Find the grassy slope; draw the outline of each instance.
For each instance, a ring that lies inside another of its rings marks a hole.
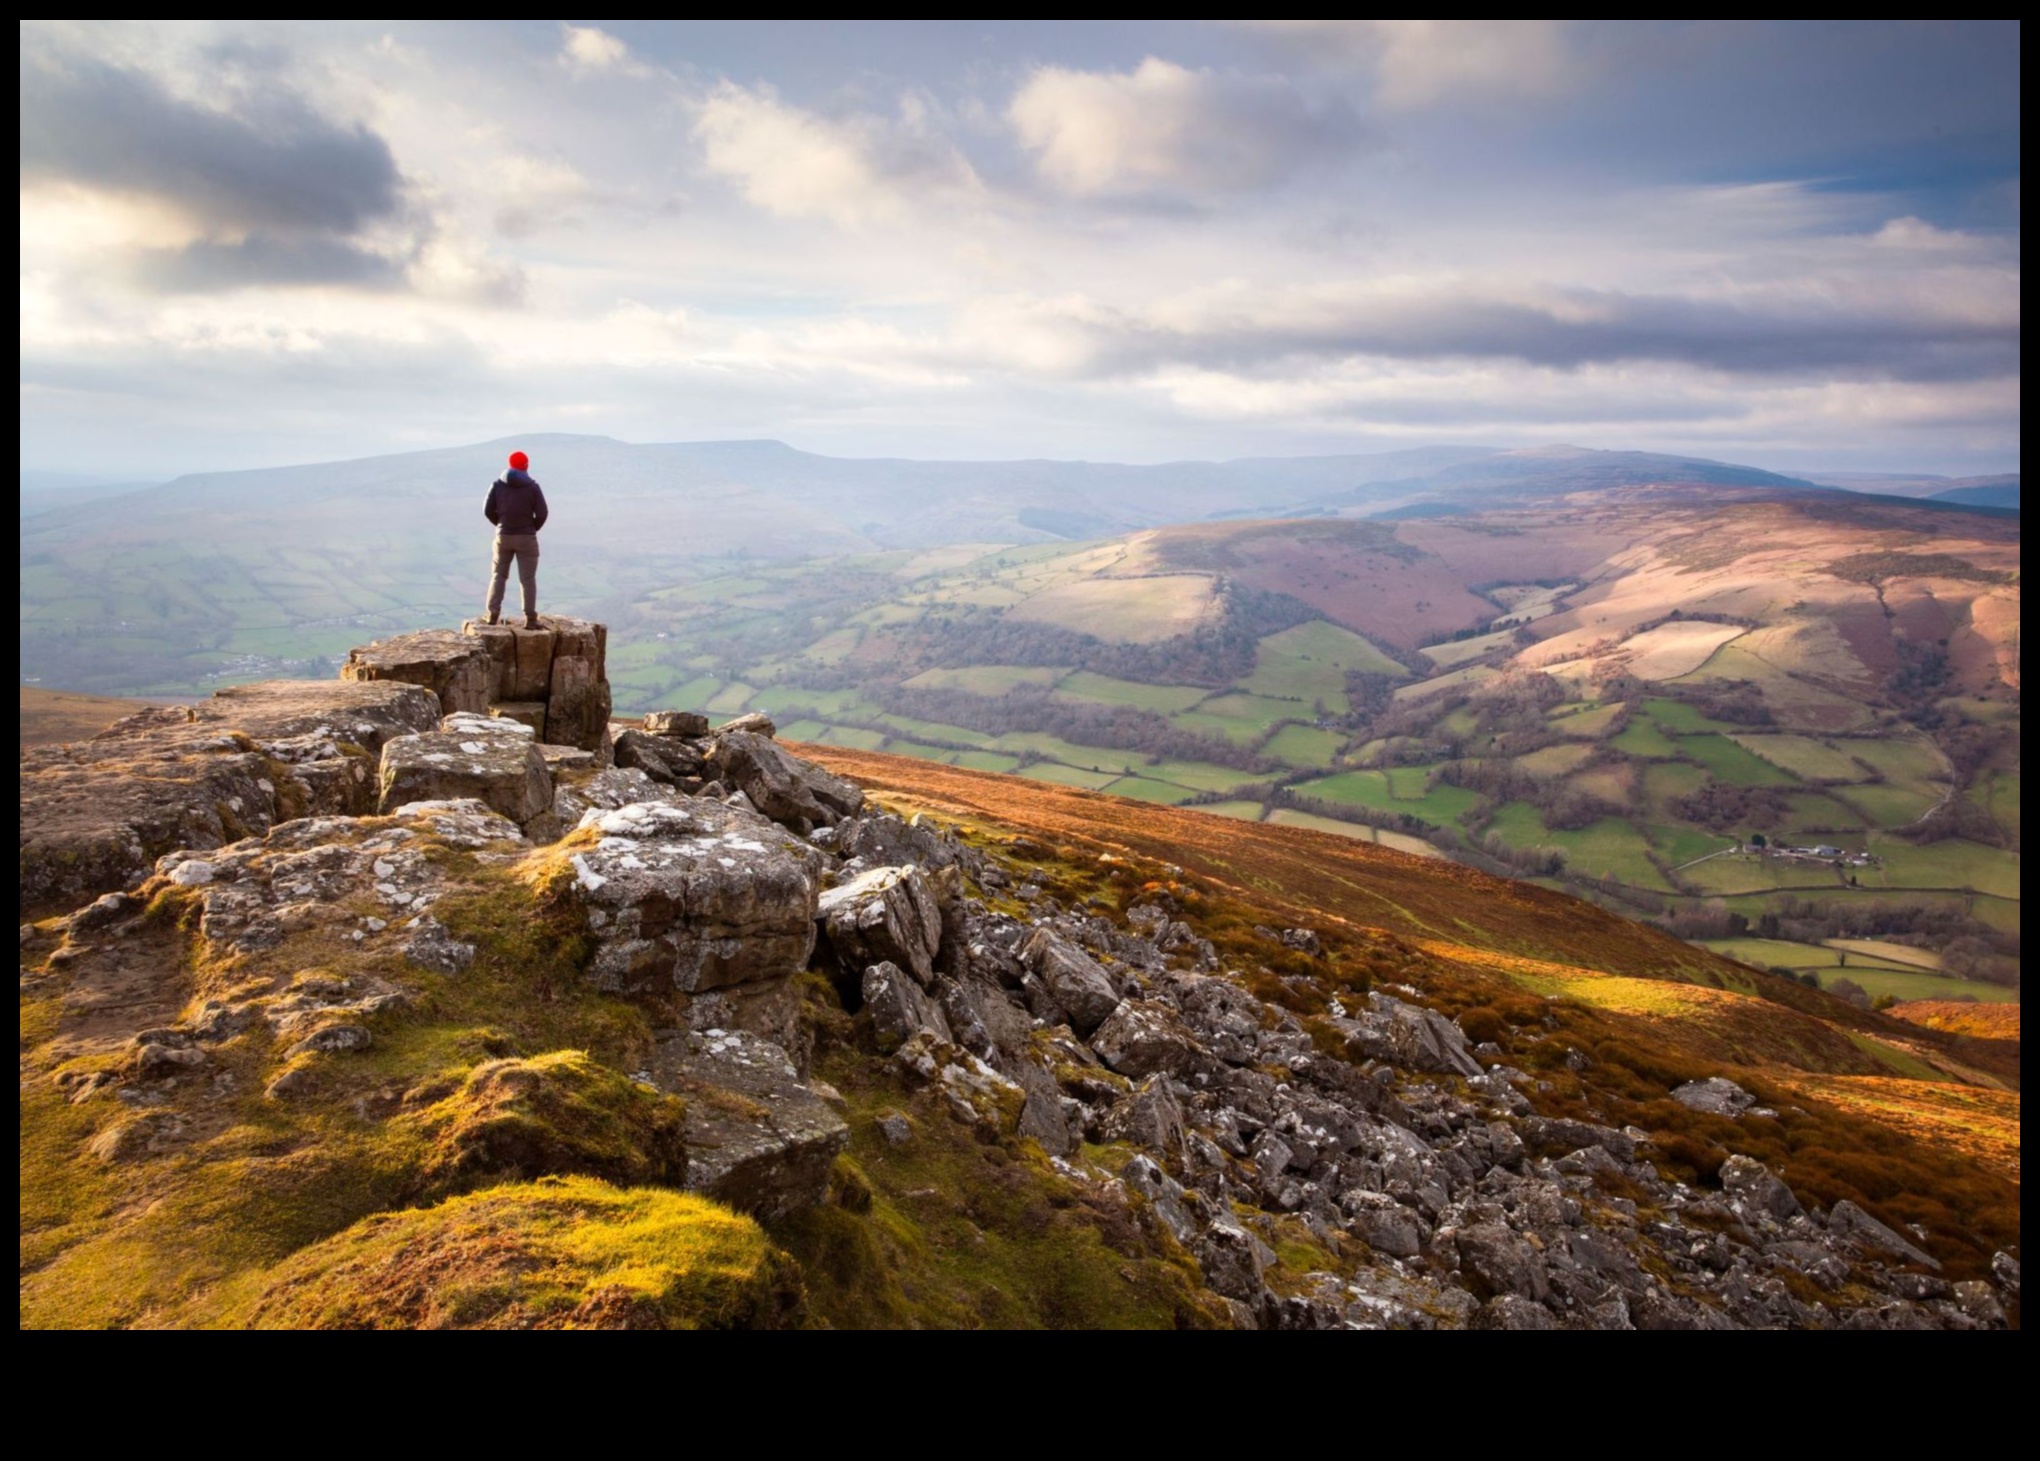
[[[20,743],[23,747],[58,744],[91,736],[115,720],[144,708],[144,702],[26,686],[20,687]]]

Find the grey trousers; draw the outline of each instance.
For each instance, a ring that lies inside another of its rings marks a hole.
[[[486,605],[489,616],[499,615],[504,598],[511,564],[515,559],[519,574],[523,611],[528,616],[536,613],[536,581],[539,553],[539,540],[537,534],[500,534],[495,538],[491,586]]]

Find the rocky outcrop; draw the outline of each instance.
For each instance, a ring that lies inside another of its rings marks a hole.
[[[676,804],[639,804],[592,814],[582,829],[596,839],[571,851],[569,892],[584,908],[596,948],[588,974],[599,987],[623,992],[661,990],[695,1012],[692,1019],[785,1036],[793,1013],[792,977],[805,969],[814,947],[820,853],[759,815],[716,802],[692,798]]]
[[[431,692],[438,699],[442,714],[485,713],[495,694],[494,670],[487,650],[472,637],[452,631],[435,629],[413,632],[354,648],[339,672],[343,681],[366,682],[386,681],[416,685]]]
[[[874,964],[889,963],[905,969],[924,987],[931,981],[942,934],[942,914],[928,876],[916,866],[875,868],[820,894],[818,909],[832,950],[846,971],[860,971]]]
[[[712,774],[731,790],[743,792],[759,813],[804,833],[820,826],[830,826],[862,809],[864,798],[861,788],[814,765],[794,757],[771,739],[755,732],[725,729],[716,734],[708,761]]]
[[[1097,1029],[1119,1005],[1120,997],[1102,966],[1074,943],[1046,927],[1036,932],[1021,954],[1059,1010],[1065,1014],[1078,1034],[1087,1036]]]
[[[63,899],[82,900],[138,882],[162,854],[178,848],[212,849],[298,816],[363,814],[375,806],[375,759],[387,739],[436,727],[440,707],[430,694],[409,685],[282,681],[234,687],[188,707],[153,709],[122,720],[86,741],[25,751],[20,760],[20,893],[25,908]]]
[[[547,615],[535,630],[470,620],[459,631],[427,630],[382,640],[352,650],[340,673],[349,681],[393,681],[421,686],[439,698],[442,714],[495,714],[528,726],[539,740],[606,754],[611,696],[606,674],[606,626],[591,621]]]
[[[471,799],[482,803],[543,840],[557,833],[550,820],[554,798],[554,782],[530,728],[517,722],[473,714],[449,714],[436,731],[393,738],[383,746],[378,774],[378,810],[385,815],[411,803]]]
[[[941,1005],[894,963],[881,961],[866,968],[860,982],[862,1001],[871,1018],[877,1047],[881,1054],[892,1054],[917,1034],[926,1033],[946,1042],[955,1038]]]
[[[709,1029],[661,1040],[646,1071],[653,1084],[686,1100],[682,1139],[687,1153],[686,1186],[767,1222],[818,1204],[826,1193],[832,1164],[849,1143],[848,1125],[803,1082],[782,1048],[745,1032]]]

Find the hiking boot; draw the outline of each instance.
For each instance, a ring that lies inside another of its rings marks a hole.
[[[543,628],[538,613],[532,612],[526,614],[524,618],[524,627],[528,630],[537,631]]]
[[[485,626],[493,627],[499,625],[501,621],[499,612],[493,610],[488,613],[484,622]]]

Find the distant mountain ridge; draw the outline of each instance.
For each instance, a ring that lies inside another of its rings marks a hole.
[[[471,533],[483,490],[513,447],[532,452],[535,472],[559,497],[558,536],[648,545],[683,556],[739,552],[778,557],[917,547],[968,541],[1029,542],[1047,538],[1108,536],[1145,527],[1217,517],[1370,513],[1428,501],[1527,499],[1583,491],[1662,484],[1818,489],[1810,482],[1748,466],[1660,454],[1548,447],[1503,451],[1448,446],[1369,454],[1127,464],[1040,460],[971,462],[832,458],[769,440],[635,444],[594,436],[536,435],[434,450],[324,463],[182,476],[166,484],[110,494],[105,487],[37,495],[38,533],[117,525],[122,534],[175,532],[177,523],[230,511],[246,522],[313,533],[320,543],[344,542],[365,530],[358,509],[397,510],[413,534]]]
[[[1166,525],[1243,519],[1413,517],[1489,511],[1606,492],[1840,493],[1837,489],[1749,466],[1662,454],[1553,447],[1508,451],[1446,445],[1380,453],[1138,465],[1044,460],[978,462],[829,458],[766,439],[637,445],[600,436],[539,434],[447,448],[287,467],[194,474],[132,492],[79,483],[24,499],[20,540],[23,674],[66,688],[126,694],[171,694],[216,678],[307,673],[369,631],[472,613],[480,600],[489,529],[480,512],[487,488],[513,447],[528,450],[554,507],[541,586],[547,605],[597,612],[699,579],[702,563],[780,563],[979,547],[1107,540]]]

